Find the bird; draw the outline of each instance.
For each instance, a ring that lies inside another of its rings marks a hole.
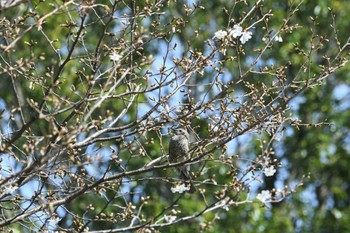
[[[189,149],[189,135],[186,129],[181,127],[182,128],[177,128],[174,130],[174,134],[171,138],[169,145],[169,161],[172,162],[177,162],[189,159],[190,158]],[[186,164],[185,164],[176,168],[177,170],[180,174],[180,179],[184,181],[188,186],[189,184],[189,188],[188,192],[191,193],[195,192],[195,188],[192,182],[192,177],[190,173],[190,165]]]

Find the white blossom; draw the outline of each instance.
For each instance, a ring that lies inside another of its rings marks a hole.
[[[175,216],[169,215],[171,216],[165,215],[164,214],[164,219],[166,222],[171,223],[175,221],[177,217]]]
[[[274,166],[271,165],[271,166],[264,168],[264,171],[263,171],[266,176],[273,176],[276,172],[276,168],[275,170]]]
[[[258,194],[256,198],[262,202],[264,203],[272,199],[270,198],[272,197],[270,191],[268,190],[263,190],[262,192]]]
[[[276,37],[275,35],[274,41],[279,42],[283,42],[283,38],[281,36],[277,35]]]
[[[243,32],[241,37],[240,38],[241,43],[244,44],[250,39],[252,38],[252,32],[248,31],[244,31],[246,32]]]
[[[179,184],[174,187],[171,187],[171,189],[172,193],[176,193],[177,192],[181,194],[182,193],[189,190],[190,188],[191,187],[187,187],[184,183],[180,184],[179,186]]]
[[[54,216],[56,217],[52,217],[49,219],[49,223],[53,225],[57,225],[61,220],[61,218]]]
[[[10,186],[5,187],[5,194],[11,194],[19,188],[16,186],[8,185]]]
[[[228,201],[224,200],[222,200],[219,204],[220,207],[221,205],[221,208],[227,211],[229,211],[229,205]]]
[[[213,125],[209,124],[208,126],[210,130],[210,131],[214,132],[218,132],[219,131],[219,127],[218,124]]]
[[[122,55],[119,54],[115,52],[113,52],[110,56],[109,54],[110,60],[111,60],[115,62],[118,62],[120,59],[121,61]]]
[[[232,30],[231,30],[229,34],[232,38],[236,38],[242,35],[243,31],[242,27],[238,25],[234,25]]]
[[[215,31],[213,39],[222,40],[227,36],[227,32],[223,30],[220,30],[216,32]]]

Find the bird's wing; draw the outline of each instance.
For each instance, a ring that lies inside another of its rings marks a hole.
[[[169,147],[169,160],[175,159],[174,158],[174,156],[171,149],[174,145],[174,141],[172,140],[170,140]]]

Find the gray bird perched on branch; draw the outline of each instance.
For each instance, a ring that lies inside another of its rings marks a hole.
[[[172,162],[177,162],[189,159],[190,158],[189,149],[189,135],[186,129],[182,128],[178,128],[174,130],[174,134],[171,138],[169,146],[169,161]],[[190,172],[190,165],[186,164],[181,166],[177,167],[177,169],[180,174],[180,179],[181,179],[187,184],[185,185],[189,185],[189,190],[187,192],[192,193],[196,190],[192,182],[192,178]]]

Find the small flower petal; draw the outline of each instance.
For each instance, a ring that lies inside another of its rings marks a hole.
[[[6,187],[5,188],[5,194],[11,194],[19,188],[17,186],[13,186],[11,185]]]
[[[171,223],[175,221],[177,217],[175,216],[173,216],[169,215],[171,216],[165,215],[164,216],[164,220],[169,223]]]
[[[113,52],[110,56],[109,54],[110,60],[111,60],[115,62],[119,62],[117,61],[121,60],[122,57],[123,56],[117,53]]]
[[[171,189],[172,193],[176,193],[176,192],[180,193],[180,194],[189,190],[191,188],[189,187],[188,187],[183,183],[179,185],[174,186],[176,187],[171,187]]]
[[[264,203],[271,200],[272,195],[271,194],[269,190],[263,190],[262,192],[258,194],[256,198],[262,202]]]
[[[243,30],[241,26],[237,25],[234,25],[232,30],[231,30],[229,35],[233,38],[236,38],[242,35]]]
[[[57,217],[52,217],[49,219],[49,223],[53,225],[57,225],[61,220],[61,218]]]
[[[265,176],[273,176],[276,172],[276,168],[275,170],[274,166],[269,166],[271,167],[266,167],[263,172],[264,172]]]
[[[252,32],[248,31],[244,31],[246,32],[243,32],[241,37],[240,38],[241,43],[244,44],[250,39],[252,38]]]
[[[227,32],[223,30],[220,30],[216,32],[215,31],[213,39],[222,40],[226,37],[228,33]]]
[[[222,209],[227,210],[225,211],[229,211],[229,204],[227,200],[223,200],[217,204],[220,205]]]
[[[277,35],[274,39],[274,41],[279,42],[283,42],[283,38],[281,36]]]

